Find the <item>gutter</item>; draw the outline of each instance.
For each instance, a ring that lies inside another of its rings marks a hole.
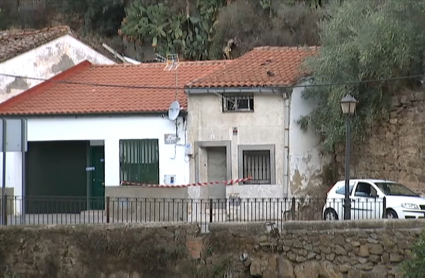
[[[72,113],[38,114],[1,114],[0,112],[0,117],[7,119],[12,119],[33,118],[49,118],[62,117],[77,118],[100,117],[122,117],[145,116],[147,117],[152,116],[156,116],[160,117],[167,118],[168,111],[159,111],[157,112],[129,112],[121,113],[117,112],[111,113]],[[179,117],[186,117],[188,114],[188,112],[184,110],[180,110]]]
[[[285,93],[287,89],[286,88],[278,87],[227,87],[224,87],[220,88],[185,88],[185,93],[188,94],[207,94],[214,93],[212,94],[233,93],[249,93],[272,94],[281,94]]]
[[[289,150],[290,144],[289,140],[290,136],[290,131],[289,127],[290,123],[290,96],[286,95],[287,96],[283,95],[284,99],[284,158],[283,156],[284,162],[283,187],[284,197],[289,197],[290,190],[289,189],[289,180],[290,160],[290,152]]]
[[[107,50],[112,53],[115,57],[122,61],[124,62],[122,63],[130,63],[135,64],[125,59],[125,57],[119,54],[117,54],[119,53],[104,43],[101,45]]]

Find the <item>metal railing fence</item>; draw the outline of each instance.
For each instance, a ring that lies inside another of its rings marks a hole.
[[[273,223],[279,228],[283,222],[296,220],[300,221],[325,220],[325,216],[333,216],[333,219],[343,219],[344,199],[304,198],[258,198],[242,199],[238,198],[222,199],[180,199],[158,198],[109,197],[101,198],[73,197],[50,197],[34,196],[30,197],[6,196],[0,200],[1,220],[3,225],[42,225],[57,224],[55,225],[110,223],[153,222],[174,222],[197,223],[201,226],[203,230],[207,230],[208,224],[214,222],[257,222],[261,221]],[[358,200],[354,199],[351,202],[351,219],[377,219],[386,217],[386,198],[363,198]]]

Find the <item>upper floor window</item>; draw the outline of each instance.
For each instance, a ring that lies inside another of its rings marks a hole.
[[[254,111],[254,99],[253,95],[223,95],[222,100],[222,106],[223,112],[242,111]]]

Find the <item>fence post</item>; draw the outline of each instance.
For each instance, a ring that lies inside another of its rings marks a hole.
[[[295,221],[295,217],[296,205],[296,201],[295,197],[292,197],[291,211],[292,215],[292,220]]]
[[[7,225],[7,201],[8,197],[7,199],[7,194],[5,194],[3,195],[2,206],[2,223],[3,225]]]
[[[384,195],[383,202],[383,218],[386,219],[387,218],[386,211],[386,198]]]
[[[110,198],[108,195],[106,198],[106,223],[110,223]]]
[[[213,221],[213,200],[211,197],[209,207],[209,222],[212,223]]]

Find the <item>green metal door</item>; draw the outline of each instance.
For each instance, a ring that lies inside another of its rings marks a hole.
[[[91,209],[96,210],[101,210],[105,209],[105,183],[104,185],[105,178],[105,174],[104,151],[104,146],[91,146],[91,163],[92,167],[91,176],[91,188],[90,192],[91,202]]]

